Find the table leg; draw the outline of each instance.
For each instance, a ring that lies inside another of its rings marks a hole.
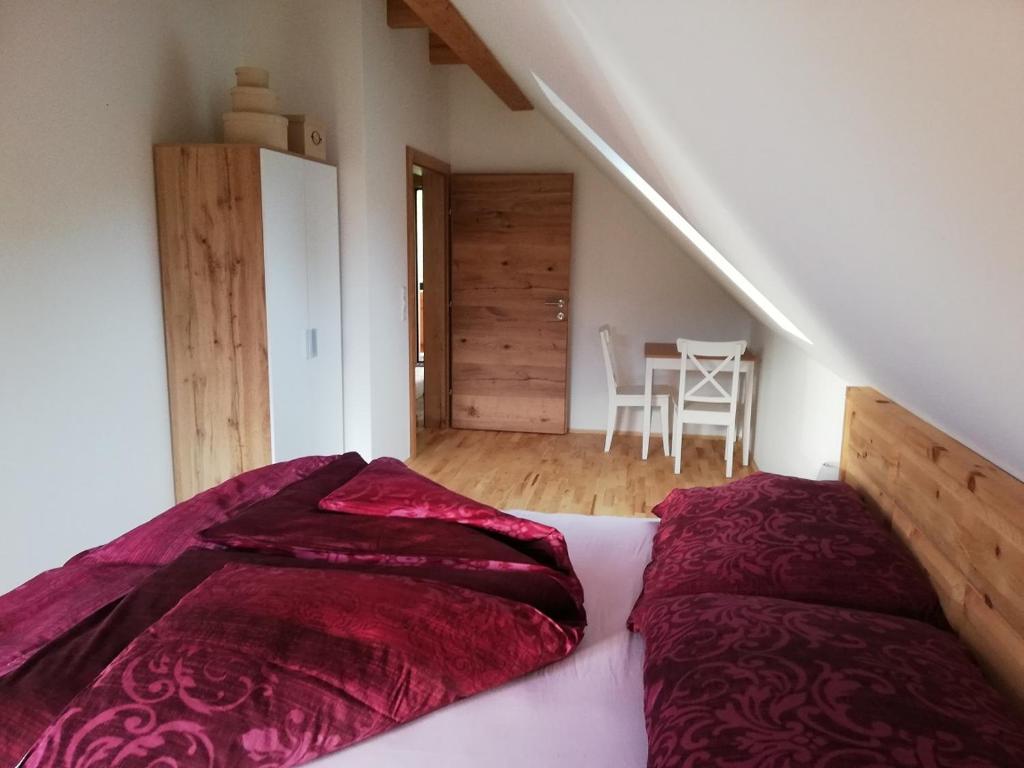
[[[653,368],[650,360],[645,358],[644,402],[643,409],[642,442],[642,460],[647,460],[648,456],[650,437],[652,402],[653,378]]]
[[[753,365],[745,375],[744,402],[744,415],[742,445],[742,461],[744,466],[749,466],[751,443],[752,419],[752,411],[754,388],[754,379],[755,375]]]

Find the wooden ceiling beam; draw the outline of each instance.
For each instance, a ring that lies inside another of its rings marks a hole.
[[[404,0],[406,4],[426,25],[459,59],[473,70],[509,108],[515,111],[533,110],[532,104],[464,18],[449,0]]]
[[[407,4],[404,0],[387,0],[386,8],[387,18],[387,25],[391,28],[396,29],[419,28],[425,28],[426,25]]]
[[[429,60],[431,64],[443,65],[460,64],[464,63],[452,49],[434,32],[430,30],[429,35]]]

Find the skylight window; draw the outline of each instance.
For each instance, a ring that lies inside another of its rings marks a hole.
[[[783,330],[803,341],[812,344],[809,338],[791,321],[734,266],[688,221],[551,89],[537,74],[532,74],[548,100],[565,118],[581,134],[680,232],[727,278],[777,324]]]

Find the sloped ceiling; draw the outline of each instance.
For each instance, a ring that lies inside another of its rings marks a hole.
[[[717,0],[520,0],[516,4],[458,0],[461,11],[538,106],[564,126],[533,80],[535,72],[792,320],[814,342],[804,350],[851,382],[872,384],[1018,475],[1024,475],[1024,363],[1024,2],[921,0],[914,2],[821,3],[816,0],[734,3]]]

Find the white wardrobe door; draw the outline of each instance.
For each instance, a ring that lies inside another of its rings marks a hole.
[[[310,385],[309,403],[314,417],[309,426],[309,453],[330,454],[343,452],[342,348],[338,201],[337,194],[338,177],[336,168],[316,162],[305,162],[307,257],[310,329],[315,332],[315,353],[309,359]]]
[[[308,294],[305,188],[305,160],[279,153],[261,150],[261,175],[268,354],[270,387],[272,460],[276,462],[314,453],[309,436],[314,416],[310,400],[310,381],[307,362]]]

